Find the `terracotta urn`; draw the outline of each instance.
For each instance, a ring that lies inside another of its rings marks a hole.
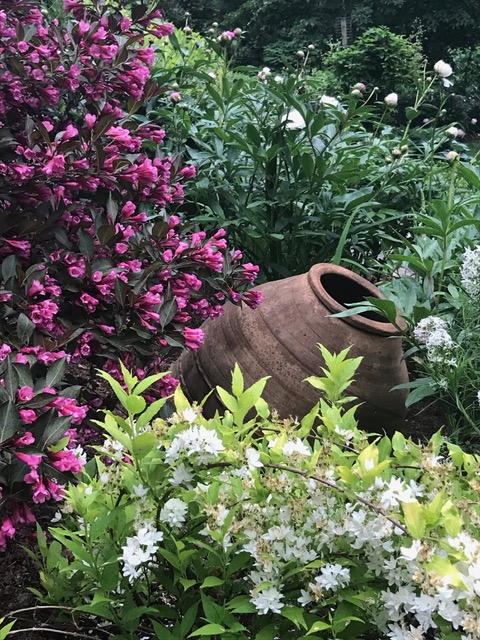
[[[303,417],[319,399],[319,391],[303,381],[307,376],[320,375],[324,362],[317,344],[322,343],[329,351],[337,353],[350,346],[349,357],[364,357],[348,393],[357,397],[362,404],[356,412],[360,427],[368,431],[384,431],[390,433],[401,428],[405,417],[406,390],[391,390],[394,386],[408,381],[407,369],[403,359],[402,340],[399,330],[381,315],[369,312],[336,319],[331,315],[346,310],[348,303],[362,302],[366,297],[384,298],[379,289],[362,277],[344,268],[329,264],[316,264],[305,274],[264,284],[258,287],[265,301],[256,310],[227,304],[224,315],[217,319],[207,321],[202,325],[205,335],[204,345],[196,352],[184,352],[174,366],[172,374],[179,379],[184,391],[191,401],[200,401],[218,385],[228,390],[231,384],[231,373],[236,362],[240,365],[247,386],[265,376],[270,376],[263,396],[271,408],[277,410],[281,417]],[[205,417],[212,417],[217,409],[221,412],[225,409],[214,391],[204,406]],[[398,317],[397,323],[401,328],[404,322]]]

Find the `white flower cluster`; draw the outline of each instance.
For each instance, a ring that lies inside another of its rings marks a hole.
[[[447,329],[447,324],[444,320],[437,316],[430,316],[420,321],[414,330],[414,336],[419,342],[427,348],[427,353],[428,359],[431,363],[444,364],[451,366],[455,366],[456,362],[452,355],[452,350],[454,346],[454,342]]]
[[[461,282],[466,292],[473,298],[478,298],[480,295],[480,246],[476,246],[474,250],[467,248],[462,256],[461,275]]]
[[[183,500],[176,498],[171,498],[165,503],[160,512],[160,520],[174,529],[180,529],[184,522],[185,522],[188,509],[187,505]]]
[[[126,538],[126,545],[122,547],[123,553],[120,559],[123,563],[122,574],[128,578],[131,583],[142,575],[143,570],[146,569],[152,560],[158,548],[158,544],[163,538],[163,533],[156,530],[152,522],[146,522],[137,532],[135,536]]]
[[[214,430],[207,429],[202,425],[193,425],[178,434],[171,443],[166,452],[165,460],[169,464],[173,464],[183,455],[187,457],[191,463],[206,464],[214,460],[225,447],[220,439]]]

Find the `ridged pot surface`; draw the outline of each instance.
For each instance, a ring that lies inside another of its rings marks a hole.
[[[281,417],[303,417],[319,399],[319,391],[302,380],[311,375],[321,375],[321,368],[325,363],[317,346],[318,342],[336,353],[350,346],[349,357],[363,356],[363,360],[347,393],[357,396],[363,404],[357,411],[360,426],[368,431],[383,429],[389,433],[401,428],[405,415],[406,390],[391,391],[392,387],[408,381],[408,374],[403,358],[402,341],[397,328],[379,315],[372,313],[334,319],[331,314],[347,309],[346,304],[361,301],[368,296],[383,298],[379,290],[365,279],[341,267],[327,264],[317,264],[306,274],[264,284],[258,287],[265,301],[256,310],[227,303],[224,315],[217,319],[206,321],[202,326],[205,336],[205,343],[196,353],[184,352],[173,368],[173,375],[180,379],[183,390],[190,399],[200,401],[210,390],[218,385],[228,390],[231,384],[231,371],[238,362],[248,386],[264,376],[270,376],[263,396],[271,408],[277,410]],[[217,409],[221,412],[225,409],[214,392],[204,406],[205,417],[212,417]]]

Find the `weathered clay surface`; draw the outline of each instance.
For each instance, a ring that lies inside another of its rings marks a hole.
[[[397,328],[376,314],[334,318],[330,314],[345,310],[347,303],[362,301],[367,296],[383,298],[379,290],[365,279],[341,267],[327,264],[317,264],[306,274],[258,286],[265,299],[258,309],[241,308],[228,304],[222,317],[204,322],[205,343],[196,354],[186,351],[173,367],[173,374],[180,379],[183,388],[190,399],[199,401],[216,385],[229,389],[233,367],[237,361],[248,385],[265,376],[270,376],[263,398],[284,417],[305,415],[318,400],[319,391],[302,381],[308,376],[320,374],[324,361],[316,344],[321,343],[334,353],[350,346],[350,357],[364,356],[349,393],[358,397],[362,404],[357,413],[361,427],[369,431],[383,429],[388,432],[401,428],[405,415],[405,391],[390,391],[394,386],[408,381],[407,369],[402,357],[402,341]],[[214,392],[205,405],[204,414],[209,417],[224,407]]]

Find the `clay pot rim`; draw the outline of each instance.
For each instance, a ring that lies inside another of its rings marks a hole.
[[[331,296],[324,288],[321,282],[321,277],[327,274],[333,274],[347,278],[368,291],[370,296],[380,299],[386,299],[377,287],[364,278],[353,272],[343,267],[327,263],[321,263],[313,266],[307,274],[309,283],[318,299],[333,313],[338,313],[349,309],[340,302]],[[387,321],[384,322],[372,320],[359,314],[345,317],[338,319],[366,331],[377,334],[387,336],[397,336],[407,329],[407,325],[397,311],[396,322],[400,330],[393,324]]]

